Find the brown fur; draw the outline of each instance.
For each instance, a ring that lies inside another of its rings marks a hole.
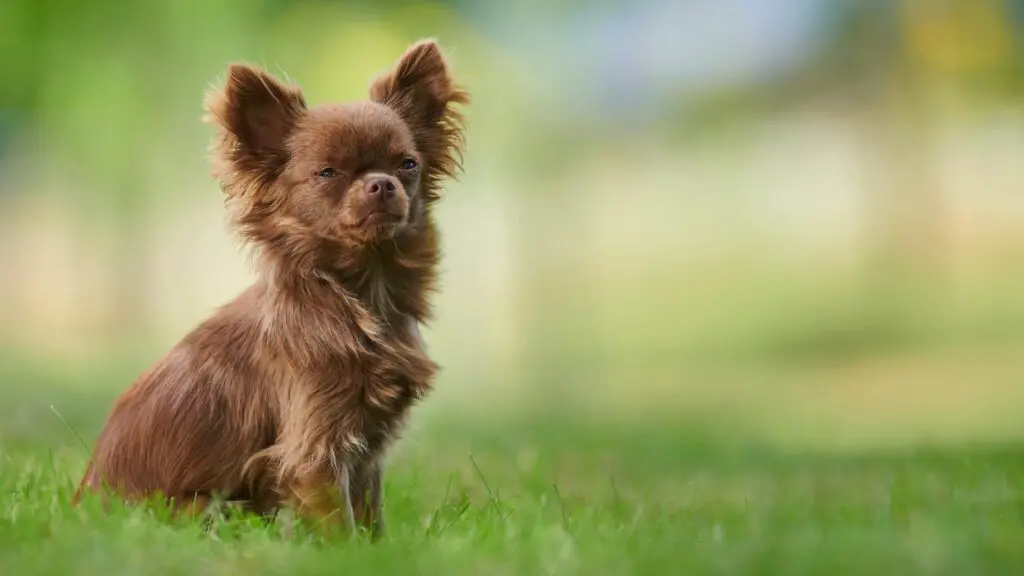
[[[246,502],[257,512],[272,513],[282,506],[293,506],[301,516],[344,528],[381,526],[381,487],[385,449],[395,438],[411,405],[427,393],[438,367],[427,357],[417,327],[430,317],[428,296],[434,286],[440,243],[431,211],[445,181],[461,167],[462,119],[454,105],[468,103],[468,94],[453,84],[441,51],[432,40],[412,45],[391,71],[372,82],[369,101],[308,107],[301,92],[248,65],[231,65],[224,88],[210,91],[206,103],[208,119],[220,129],[213,146],[214,176],[221,182],[237,231],[254,248],[260,277],[250,288],[192,331],[120,396],[97,442],[93,457],[74,499],[106,487],[130,502],[160,494],[181,506],[196,508],[216,494]],[[394,198],[380,200],[366,191],[372,177],[395,186]]]

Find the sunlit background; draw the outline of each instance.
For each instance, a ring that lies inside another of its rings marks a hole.
[[[472,92],[465,175],[450,185],[438,212],[444,236],[443,289],[426,339],[445,370],[417,418],[492,422],[507,415],[573,416],[584,422],[703,426],[717,435],[744,434],[762,441],[835,448],[879,443],[1014,438],[1024,434],[1024,39],[1024,0],[745,0],[349,2],[167,0],[135,3],[7,0],[0,5],[0,399],[0,437],[28,437],[63,414],[91,442],[113,397],[187,331],[253,280],[253,271],[226,224],[222,194],[208,175],[209,127],[200,124],[202,94],[236,60],[256,63],[301,85],[311,103],[365,98],[369,77],[387,67],[416,39],[433,35],[445,46],[458,80]]]

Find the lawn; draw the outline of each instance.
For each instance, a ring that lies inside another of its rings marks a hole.
[[[712,418],[699,425],[688,419],[617,420],[612,424],[594,417],[569,420],[545,412],[470,420],[439,410],[417,421],[393,455],[385,493],[390,534],[382,541],[325,542],[250,518],[214,517],[209,528],[167,520],[154,510],[120,508],[106,514],[90,506],[71,508],[67,502],[88,456],[76,433],[90,446],[115,390],[94,391],[41,380],[35,385],[0,395],[0,574],[276,574],[415,573],[438,574],[1016,574],[1024,564],[1024,449],[1011,441],[835,450],[786,447],[726,431],[731,422]]]

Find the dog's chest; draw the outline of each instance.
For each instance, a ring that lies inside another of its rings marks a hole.
[[[427,357],[417,323],[411,319],[406,319],[380,343],[368,346],[364,352],[341,368],[348,376],[348,381],[338,383],[349,391],[343,404],[335,407],[341,410],[338,415],[340,439],[347,452],[358,452],[369,456],[379,453],[398,432],[412,405],[426,394],[438,366]]]

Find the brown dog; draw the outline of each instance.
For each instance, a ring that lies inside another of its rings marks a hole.
[[[246,502],[251,510],[269,515],[285,505],[318,524],[351,530],[360,526],[381,533],[383,456],[412,404],[428,391],[437,368],[425,353],[417,326],[431,314],[427,296],[433,287],[440,243],[431,211],[443,184],[460,166],[463,137],[461,116],[454,106],[469,103],[468,94],[454,84],[438,44],[428,40],[412,45],[389,73],[371,82],[368,101],[308,107],[301,92],[248,65],[231,65],[225,87],[207,95],[208,119],[219,128],[213,148],[216,175],[226,193],[235,226],[257,253],[258,281],[190,333],[119,398],[99,439],[92,459],[74,499],[78,503],[84,490],[110,489],[129,502],[162,494],[179,509],[202,507],[215,495]]]

